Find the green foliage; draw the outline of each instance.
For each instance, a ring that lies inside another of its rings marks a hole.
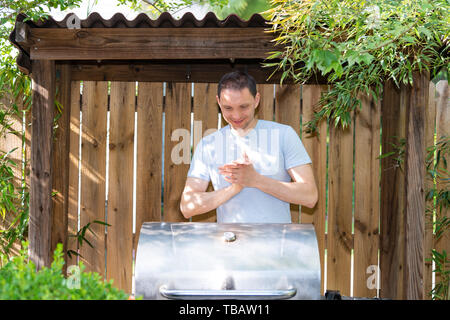
[[[11,248],[15,242],[24,240],[24,235],[28,228],[28,204],[29,194],[24,185],[17,187],[13,183],[15,176],[13,169],[17,164],[9,158],[10,153],[15,151],[16,147],[14,149],[2,155],[0,159],[0,221],[6,221],[7,215],[13,215],[14,219],[7,219],[11,223],[4,229],[0,230],[0,253],[8,255]]]
[[[112,281],[106,282],[102,278],[98,273],[84,272],[85,267],[81,264],[79,273],[73,274],[67,278],[65,278],[62,269],[64,264],[62,244],[58,244],[57,248],[54,253],[54,260],[50,268],[43,268],[37,272],[33,262],[28,261],[27,248],[26,242],[22,254],[13,258],[0,269],[0,300],[82,300],[126,300],[130,296],[124,292],[114,287]],[[79,276],[79,283],[73,284],[73,276]]]
[[[30,1],[26,0],[1,0],[2,7],[0,10],[0,48],[1,52],[0,69],[0,97],[7,92],[13,92],[15,98],[21,92],[30,91],[30,81],[28,77],[20,73],[15,64],[15,58],[18,52],[9,41],[9,35],[13,29],[16,17],[21,12],[27,13],[28,18],[25,20],[32,20],[36,21],[41,19],[48,18],[47,12],[54,8],[64,10],[78,6],[83,0],[52,0],[48,1],[38,0],[34,0]]]
[[[10,134],[21,135],[11,129],[11,119],[23,116],[23,113],[28,112],[31,105],[31,79],[19,71],[15,61],[18,51],[9,41],[9,36],[13,29],[16,17],[21,12],[27,14],[27,19],[36,21],[48,17],[47,12],[54,8],[64,10],[78,6],[82,0],[52,0],[48,1],[38,0],[1,0],[0,15],[0,99],[12,102],[8,105],[2,105],[0,109],[0,133],[2,137]],[[12,150],[0,150],[0,213],[0,220],[5,228],[0,230],[0,251],[8,255],[14,242],[25,240],[28,224],[28,213],[29,193],[25,181],[26,172],[22,169],[22,177],[14,177],[13,168],[20,168],[23,164],[14,162],[10,157]],[[25,137],[22,133],[22,151],[24,151]],[[21,180],[17,184],[12,183],[14,178]],[[19,104],[25,107],[19,108]]]
[[[165,12],[169,12],[173,15],[178,12],[182,10],[190,7],[194,5],[206,6],[211,6],[221,8],[227,4],[229,0],[180,0],[176,1],[172,0],[118,0],[118,4],[129,5],[134,11],[144,11],[145,8],[150,11],[146,13],[151,17],[154,18],[158,17],[161,13]]]
[[[444,136],[437,141],[436,145],[427,148],[426,168],[429,179],[431,179],[433,183],[433,188],[427,191],[426,198],[428,201],[435,200],[433,204],[436,208],[439,216],[438,218],[439,228],[437,228],[436,233],[438,239],[444,231],[449,227],[449,219],[444,216],[440,217],[450,206],[449,185],[449,173],[447,167],[447,159],[450,149],[450,138]]]
[[[182,10],[190,8],[195,5],[208,8],[210,11],[214,12],[219,19],[224,19],[231,14],[236,14],[241,18],[245,20],[249,19],[253,14],[265,11],[270,8],[269,0],[189,0],[180,0],[176,1],[172,0],[118,0],[119,4],[129,5],[134,11],[145,11],[151,18],[157,18],[162,12],[168,12],[174,15]]]
[[[435,268],[433,272],[440,277],[440,281],[436,282],[435,286],[430,293],[434,301],[435,300],[450,300],[450,293],[449,289],[450,277],[450,259],[447,255],[447,253],[444,249],[443,252],[439,252],[433,249],[432,252],[432,259],[435,263]]]
[[[400,138],[396,136],[391,137],[395,141],[389,143],[392,147],[393,151],[380,155],[379,159],[383,159],[389,157],[393,157],[393,158],[395,162],[395,167],[399,167],[402,171],[403,169],[404,157],[405,154],[406,140],[405,138]]]
[[[92,223],[107,226],[112,226],[102,221],[94,220],[91,224],[91,221],[82,227],[80,229],[75,235],[70,235],[70,237],[76,237],[79,248],[81,248],[83,244],[83,243],[87,243],[91,248],[94,248],[92,244],[87,240],[86,235],[87,231],[93,232],[91,228]],[[71,259],[72,255],[83,257],[76,251],[74,250],[68,250],[67,253]]]
[[[279,50],[271,52],[267,59],[278,59],[273,62],[264,63],[264,67],[274,67],[274,72],[282,70],[280,85],[287,77],[298,83],[304,83],[316,76],[323,76],[330,85],[329,91],[322,96],[319,103],[322,107],[308,124],[308,131],[316,131],[317,123],[323,118],[332,119],[336,125],[347,126],[351,121],[351,113],[361,104],[357,94],[364,93],[377,99],[381,96],[384,82],[392,79],[397,86],[401,84],[410,85],[413,81],[413,72],[429,71],[433,78],[442,67],[448,68],[450,58],[448,54],[449,21],[449,0],[405,0],[401,1],[385,0],[321,0],[311,1],[271,0],[272,8],[266,12],[271,18],[272,32],[276,35],[275,44],[280,46]]]
[[[450,149],[450,138],[444,136],[439,139],[435,145],[428,148],[426,160],[428,177],[432,182],[432,188],[426,192],[428,222],[432,220],[435,236],[436,242],[443,237],[448,231],[450,227],[450,219],[446,214],[450,206],[449,183],[450,179],[447,167],[447,160]],[[445,250],[440,251],[433,249],[431,260],[435,263],[435,267],[433,271],[438,277],[434,288],[429,294],[436,300],[450,300],[450,291],[449,287],[450,279],[450,258]]]
[[[229,0],[226,6],[219,7],[215,6],[211,6],[211,9],[216,15],[219,19],[225,19],[228,15],[233,14],[237,15],[244,20],[248,20],[253,14],[257,13],[261,13],[271,8],[268,0],[255,0],[251,1],[247,0]],[[265,19],[269,18],[266,14]]]
[[[443,136],[436,140],[435,144],[427,148],[426,161],[426,178],[430,180],[431,189],[425,190],[426,210],[427,223],[432,224],[436,242],[441,239],[450,228],[450,219],[446,214],[450,206],[450,196],[449,185],[450,179],[447,167],[447,160],[450,149],[450,137]],[[450,300],[450,291],[449,287],[450,281],[450,259],[445,250],[439,251],[433,248],[431,251],[431,259],[426,259],[435,263],[435,267],[433,271],[439,280],[435,282],[435,286],[429,294],[434,300]],[[379,158],[393,157],[395,167],[399,167],[402,171],[403,169],[406,141],[404,138],[393,137],[394,142],[390,143],[393,151],[382,154]]]

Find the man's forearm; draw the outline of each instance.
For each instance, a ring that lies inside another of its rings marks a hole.
[[[240,190],[237,185],[231,185],[227,187],[219,190],[208,192],[198,192],[192,191],[183,193],[180,205],[180,209],[184,216],[187,218],[205,213],[215,209],[227,201],[240,192]]]
[[[317,191],[315,185],[299,182],[285,182],[270,178],[266,176],[260,175],[257,182],[256,187],[260,190],[273,196],[283,201],[290,203],[302,205],[312,208],[315,204],[317,200]]]

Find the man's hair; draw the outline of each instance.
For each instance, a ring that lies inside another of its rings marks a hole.
[[[225,89],[241,90],[245,88],[248,88],[251,94],[255,97],[257,92],[255,79],[250,75],[245,72],[241,71],[233,71],[222,76],[221,80],[219,81],[218,88],[218,96],[220,100],[220,95],[222,90]]]

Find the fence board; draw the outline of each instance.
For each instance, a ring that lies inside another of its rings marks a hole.
[[[326,209],[326,191],[327,151],[327,125],[326,121],[321,121],[318,126],[316,134],[309,134],[303,133],[303,137],[302,141],[311,159],[315,178],[318,189],[318,201],[315,207],[311,209],[303,206],[301,210],[301,223],[312,223],[314,224],[317,237],[321,264],[321,274],[322,284],[324,282],[325,248],[325,231]],[[315,108],[320,99],[321,92],[327,90],[326,86],[312,85],[303,86],[302,97],[303,102],[302,107],[303,125],[313,118]],[[320,290],[323,296],[324,286],[322,285]]]
[[[161,221],[161,200],[162,192],[161,188],[162,170],[162,121],[163,99],[163,83],[139,82],[138,87],[137,114],[137,159],[136,163],[137,167],[136,184],[136,232],[134,240],[134,249],[136,250],[139,237],[139,233],[143,222],[154,221]]]
[[[377,155],[379,151],[376,111],[365,105],[355,119],[355,230],[354,241],[351,234],[352,134],[330,128],[329,208],[328,235],[324,234],[326,219],[326,193],[327,124],[323,121],[319,126],[319,135],[303,135],[303,142],[313,162],[313,168],[319,189],[319,202],[314,209],[303,208],[298,222],[314,224],[317,232],[321,259],[321,275],[324,280],[324,249],[328,247],[327,289],[339,289],[344,296],[350,294],[350,252],[354,245],[354,296],[374,296],[374,290],[367,289],[367,266],[376,264],[378,218],[377,213]],[[132,195],[135,83],[113,83],[111,90],[110,180],[108,218],[107,253],[107,279],[115,279],[116,285],[131,292],[133,234],[132,227]],[[138,98],[138,142],[136,206],[136,223],[138,231],[143,221],[160,221],[162,129],[162,83],[141,83]],[[392,157],[382,159],[380,237],[381,297],[404,298],[407,294],[405,267],[405,176]],[[172,151],[182,159],[185,151],[178,149],[186,136],[171,136],[177,128],[190,131],[191,84],[173,83],[168,85],[166,99],[165,156],[165,221],[185,221],[179,211],[179,200],[189,165],[182,160],[179,165],[172,161]],[[90,84],[85,82],[83,102],[83,140],[82,216],[86,218],[86,212],[96,200],[97,208],[90,211],[101,212],[101,197],[93,195],[99,187],[90,186],[93,191],[89,192],[89,184],[94,176],[92,164],[105,163],[106,148],[101,157],[100,140],[106,137],[95,138],[106,124],[106,111],[93,113],[100,100],[105,101],[106,88],[98,89],[98,93],[88,93]],[[262,97],[257,118],[271,120],[275,111],[275,121],[290,125],[300,134],[300,113],[305,123],[311,119],[322,88],[318,86],[303,86],[303,107],[300,109],[299,88],[277,87],[276,105],[273,109],[273,85],[257,85]],[[391,85],[386,86],[382,103],[383,123],[382,154],[395,150],[391,143],[399,143],[391,137],[405,138],[406,108],[411,101],[407,93],[398,91]],[[79,108],[79,82],[72,82],[70,132],[68,227],[70,235],[77,232]],[[217,125],[217,107],[215,103],[215,84],[195,84],[193,112],[195,121],[202,120],[202,129],[194,128],[194,145],[205,130]],[[448,86],[446,82],[438,98],[437,112],[433,110],[431,95],[428,104],[426,124],[438,117],[437,134],[448,134]],[[97,271],[105,267],[104,256],[89,257],[81,252]],[[425,264],[424,279],[425,293],[431,289],[431,264]],[[427,223],[424,249],[427,256],[432,247],[429,228]],[[426,147],[433,139],[433,129],[431,124],[425,128]],[[448,238],[437,242],[435,248],[448,250]],[[75,238],[69,238],[69,249],[76,250]],[[68,265],[76,263],[76,259],[68,260]],[[85,107],[90,98],[91,102],[92,107]],[[138,237],[137,232],[134,242],[135,249]],[[214,101],[215,108],[207,101]],[[85,243],[83,249],[90,249]],[[88,240],[93,241],[88,232]],[[98,132],[92,134],[86,130]]]
[[[110,113],[109,170],[107,222],[111,225],[107,230],[107,280],[114,279],[115,285],[131,294],[132,286],[132,259],[133,237],[133,177],[135,102],[136,93],[135,82],[111,82]]]
[[[332,290],[340,290],[341,294],[346,295],[350,295],[350,283],[351,249],[353,248],[352,237],[352,183],[353,175],[352,171],[353,163],[353,124],[348,127],[344,130],[341,128],[335,128],[334,124],[330,124],[330,143],[329,166],[329,204],[328,219],[327,250],[327,289]]]
[[[195,83],[194,88],[193,109],[194,117],[193,140],[194,144],[192,154],[195,150],[197,144],[201,139],[205,134],[205,136],[211,132],[210,129],[218,129],[218,107],[216,99],[218,85],[214,83]],[[192,217],[192,222],[216,222],[216,210],[211,210],[211,211],[201,215]],[[215,191],[210,181],[206,192]]]
[[[365,95],[361,95],[362,109],[356,111],[355,122],[355,197],[354,222],[354,268],[353,295],[357,297],[377,297],[377,292],[378,259],[379,237],[379,191],[380,179],[379,181],[380,169],[380,104]]]
[[[80,81],[71,81],[70,120],[70,129],[69,138],[70,142],[69,159],[69,175],[68,179],[69,183],[68,194],[69,201],[68,206],[68,234],[69,236],[67,244],[67,249],[79,253],[78,248],[78,243],[75,237],[72,237],[78,232],[78,198],[79,176],[79,149],[80,127],[80,111],[81,107],[80,92]],[[67,265],[78,265],[78,257],[73,255],[67,258]]]
[[[449,111],[450,107],[449,92],[448,81],[442,80],[436,84],[437,96],[436,106],[437,110],[437,114],[436,131],[437,139],[440,139],[445,136],[450,139],[450,113]],[[435,243],[435,249],[439,252],[443,252],[444,249],[447,253],[447,258],[450,254],[450,232],[447,228],[447,230],[440,239],[437,239]],[[441,180],[438,181],[437,188],[439,190],[444,189],[447,184],[447,187],[449,183]],[[446,217],[448,218],[450,214],[450,210],[443,208],[443,209],[440,215],[441,218]],[[436,276],[436,281],[440,281],[440,277]],[[443,167],[441,159],[441,167]]]
[[[94,221],[105,221],[106,160],[107,116],[108,101],[107,82],[105,81],[98,82],[88,81],[83,81],[82,110],[82,127],[81,166],[80,213],[80,228],[84,228],[88,223],[92,223],[89,228],[91,232],[86,232],[85,237],[94,247],[90,247],[87,243],[83,243],[80,248],[81,259],[86,266],[86,270],[96,272],[102,275],[106,274],[104,261],[105,251],[105,228],[103,225],[94,223]]]
[[[424,189],[425,173],[424,160],[425,140],[424,136],[425,122],[425,109],[428,103],[429,81],[429,74],[426,72],[421,73],[417,72],[413,73],[414,83],[412,87],[407,89],[410,95],[410,102],[408,106],[407,127],[407,137],[405,149],[406,206],[405,235],[406,237],[405,282],[406,299],[423,299],[424,295],[423,279],[424,263],[424,228],[425,198]]]
[[[429,299],[432,297],[428,294],[432,291],[432,267],[431,256],[431,251],[433,248],[433,204],[431,201],[427,201],[426,205],[425,220],[425,234],[424,255],[425,261],[424,272],[424,276],[423,280],[425,293],[424,299]],[[429,97],[425,115],[425,144],[426,148],[430,147],[434,145],[434,138],[436,119],[436,101],[435,96],[436,90],[434,82],[430,82],[429,87]],[[427,174],[425,180],[425,194],[434,187],[433,179]],[[424,149],[426,159],[427,155],[427,151]]]
[[[191,158],[189,137],[190,131],[191,91],[191,85],[187,83],[178,83],[168,82],[166,89],[165,124],[164,169],[164,207],[163,220],[168,222],[187,221],[182,215],[179,206],[182,193],[189,168],[189,159]]]
[[[321,91],[321,86],[311,85],[302,86],[302,99],[301,104],[302,124],[301,128],[302,134],[302,142],[311,159],[316,181],[317,181],[317,173],[314,169],[320,165],[318,163],[313,161],[312,156],[314,152],[314,144],[317,144],[319,142],[318,138],[319,132],[312,134],[305,134],[304,132],[306,129],[306,123],[312,119],[314,114],[314,109],[317,105],[320,99]],[[313,223],[313,215],[317,208],[300,207],[300,223],[309,224]],[[307,135],[308,139],[305,139]],[[313,159],[317,161],[317,159]],[[324,164],[326,165],[326,161]]]
[[[402,299],[404,294],[403,281],[405,245],[404,238],[405,183],[404,173],[395,159],[396,158],[392,156],[381,159],[381,182],[380,233],[380,296],[383,298]],[[388,81],[384,87],[382,103],[382,154],[385,154],[396,151],[395,145],[399,145],[399,139],[405,139],[405,133],[406,113],[408,102],[408,96],[404,92],[397,89],[392,81]]]
[[[260,95],[260,102],[258,107],[256,111],[257,118],[260,119],[272,121],[274,120],[274,84],[258,84],[257,88]]]
[[[55,84],[55,61],[49,60],[32,60],[33,73],[32,84],[32,92],[33,106],[32,110],[31,177],[29,208],[29,230],[28,234],[30,245],[29,244],[30,259],[35,263],[38,270],[45,266],[50,267],[52,257],[51,252],[52,203],[51,196],[52,190],[51,186],[52,178],[52,149],[54,110]]]
[[[283,85],[285,86],[276,85],[275,104],[275,121],[283,124],[290,125],[297,133],[300,137],[300,85]],[[290,207],[291,213],[292,223],[299,223],[299,205],[295,205],[291,204]]]

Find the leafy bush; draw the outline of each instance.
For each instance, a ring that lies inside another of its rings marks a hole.
[[[432,183],[431,189],[426,192],[427,207],[426,212],[427,220],[432,223],[435,235],[435,244],[446,241],[446,234],[450,228],[450,219],[446,213],[450,207],[449,176],[447,161],[450,149],[450,137],[444,136],[437,140],[436,144],[427,149],[426,168],[428,176]],[[435,300],[450,300],[450,259],[446,250],[440,251],[433,249],[431,253],[431,259],[425,259],[434,262],[434,271],[436,278],[434,289],[428,294]]]
[[[362,106],[359,94],[365,93],[377,100],[381,97],[385,81],[392,80],[397,86],[413,84],[413,73],[429,71],[432,78],[443,68],[446,73],[450,62],[449,49],[449,12],[450,8],[448,0],[424,0],[404,1],[382,0],[323,0],[307,1],[271,0],[272,8],[266,12],[270,17],[271,31],[276,35],[275,42],[277,49],[268,58],[277,62],[265,62],[264,67],[275,67],[274,73],[278,70],[282,71],[280,83],[289,78],[295,82],[303,84],[320,76],[331,86],[318,103],[321,107],[307,124],[308,131],[316,131],[317,123],[323,118],[333,120],[335,124],[345,127],[351,123],[352,113],[356,108]]]
[[[57,248],[54,253],[54,260],[49,269],[45,267],[37,271],[34,263],[29,261],[27,252],[28,246],[24,243],[24,249],[21,255],[14,257],[9,261],[4,263],[0,271],[0,300],[79,300],[126,300],[130,296],[123,291],[113,287],[112,281],[107,282],[103,280],[102,276],[97,273],[89,272],[84,272],[85,267],[81,264],[79,271],[66,278],[62,270],[64,264],[62,244],[58,244]]]

